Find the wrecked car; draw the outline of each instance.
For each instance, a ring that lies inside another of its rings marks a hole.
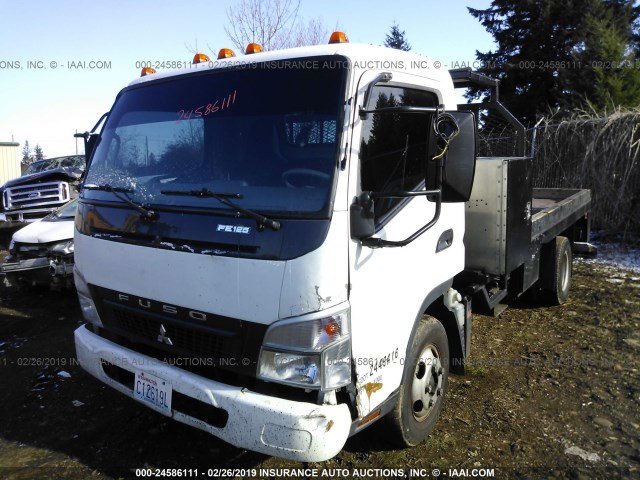
[[[0,272],[4,278],[3,282],[6,287],[43,286],[49,285],[53,290],[73,287],[73,251],[74,218],[77,208],[77,200],[74,199],[59,209],[40,220],[32,223],[14,233],[9,248],[9,254],[0,267]]]
[[[42,160],[32,163],[22,176],[7,182],[2,186],[2,200],[3,212],[0,219],[9,222],[32,222],[45,216],[77,196],[76,186],[80,180],[85,168],[85,163],[83,155],[73,155]]]

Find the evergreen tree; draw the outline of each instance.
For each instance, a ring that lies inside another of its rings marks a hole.
[[[41,160],[45,158],[42,148],[39,144],[36,144],[35,148],[34,146],[34,161],[36,161]]]
[[[28,141],[25,141],[25,143],[22,150],[22,161],[21,159],[22,164],[27,165],[28,165],[34,161],[34,157]]]
[[[637,21],[640,17],[640,9],[630,0],[494,0],[488,9],[468,9],[494,37],[498,47],[493,51],[476,53],[477,58],[483,65],[479,72],[499,78],[501,99],[515,115],[527,123],[534,123],[537,116],[558,110],[565,112],[588,105],[600,111],[613,103],[617,105],[637,105],[640,101],[640,71],[635,67],[638,51]],[[477,98],[483,92],[473,90],[468,97]]]
[[[394,23],[391,28],[390,33],[385,36],[384,46],[400,50],[407,51],[411,50],[410,44],[406,41],[405,36],[405,31],[400,31],[399,26]]]
[[[631,2],[613,1],[607,3],[606,8],[602,8],[597,16],[591,16],[587,19],[588,31],[584,50],[582,54],[585,58],[582,62],[586,66],[580,79],[583,83],[583,90],[592,84],[592,92],[587,99],[590,105],[597,111],[610,107],[623,106],[637,106],[640,102],[640,71],[638,63],[638,48],[635,42],[635,33],[632,28],[638,17],[638,13],[634,11]]]

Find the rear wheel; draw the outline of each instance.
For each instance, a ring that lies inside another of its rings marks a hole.
[[[541,275],[543,279],[543,284],[542,288],[545,299],[553,305],[559,305],[565,303],[568,298],[571,284],[572,270],[572,255],[571,244],[568,238],[559,236],[549,244],[544,247],[543,256],[544,256]]]
[[[405,362],[403,378],[398,401],[393,411],[389,415],[389,423],[396,443],[404,447],[416,445],[426,438],[433,429],[436,423],[443,406],[443,400],[448,385],[449,363],[449,351],[446,333],[444,328],[438,320],[429,316],[424,316],[417,328]]]

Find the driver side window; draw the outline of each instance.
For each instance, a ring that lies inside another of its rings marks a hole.
[[[424,181],[428,151],[428,142],[430,134],[431,115],[410,113],[375,113],[368,116],[363,125],[360,149],[361,191],[390,192],[404,191],[417,189]],[[378,85],[373,89],[368,109],[403,106],[437,107],[439,98],[433,93],[425,91],[392,86]],[[408,199],[390,198],[377,199],[375,205],[375,224],[383,222],[402,203]]]

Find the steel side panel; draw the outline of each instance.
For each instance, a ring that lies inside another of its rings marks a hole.
[[[531,241],[532,221],[532,181],[531,172],[532,158],[516,158],[504,161],[508,179],[505,183],[507,193],[505,206],[506,224],[506,230],[505,273],[510,273],[531,260],[533,249]]]
[[[483,271],[495,274],[503,274],[506,243],[506,196],[507,192],[506,177],[502,158],[478,158],[474,182],[470,199],[466,204],[465,257],[465,263],[466,269]]]
[[[530,259],[531,251],[531,178],[530,171],[531,159],[527,157],[499,158],[480,157],[477,162],[476,175],[470,199],[466,205],[466,269],[482,271],[490,274],[503,275],[511,272]]]

